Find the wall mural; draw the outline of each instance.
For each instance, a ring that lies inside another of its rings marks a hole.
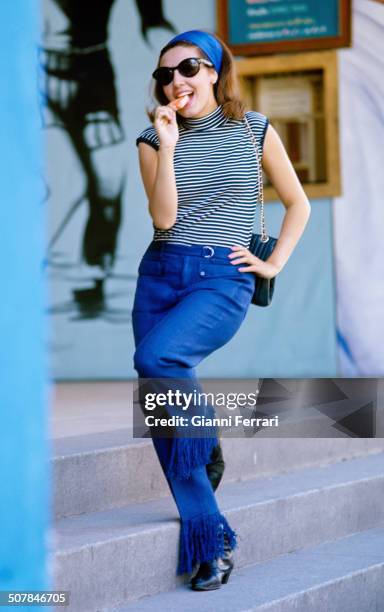
[[[83,192],[72,200],[70,185],[63,185],[69,199],[53,223],[49,223],[46,262],[47,269],[54,273],[72,272],[74,281],[71,300],[61,300],[51,308],[51,313],[60,312],[76,313],[78,320],[105,315],[107,310],[105,299],[105,279],[111,277],[116,262],[118,238],[122,218],[123,196],[127,178],[125,136],[120,114],[115,79],[115,72],[108,45],[108,29],[112,10],[115,0],[45,0],[41,41],[38,50],[39,76],[39,96],[42,126],[46,130],[57,128],[65,132],[83,174]],[[164,17],[162,0],[136,0],[142,38],[148,46],[148,31],[152,28],[164,28],[176,34],[174,26]],[[83,207],[86,211],[85,221],[78,237],[72,236],[72,244],[75,249],[78,241],[80,255],[75,263],[57,246],[78,210]],[[46,205],[55,206],[55,198],[48,183]]]

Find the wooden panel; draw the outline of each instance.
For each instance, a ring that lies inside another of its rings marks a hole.
[[[302,182],[304,190],[309,198],[313,199],[337,196],[341,193],[340,174],[339,143],[337,51],[321,51],[298,54],[289,54],[255,58],[247,58],[236,60],[236,64],[244,99],[249,109],[254,110],[259,110],[253,102],[253,92],[257,90],[257,82],[266,75],[302,74],[321,71],[323,88],[322,99],[324,107],[323,113],[315,112],[313,117],[317,117],[318,123],[311,133],[317,136],[316,145],[319,149],[319,155],[316,163],[318,171],[323,174],[325,169],[325,180],[320,182]],[[266,185],[264,192],[265,200],[270,201],[279,199],[272,185]],[[324,134],[321,127],[324,122]]]

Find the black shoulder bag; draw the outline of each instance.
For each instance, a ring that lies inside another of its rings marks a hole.
[[[255,136],[244,113],[244,119],[254,146],[258,170],[259,190],[258,188],[260,208],[260,224],[261,234],[253,233],[248,248],[251,253],[264,261],[270,256],[276,244],[278,239],[267,235],[266,231],[264,211],[263,183],[262,168],[261,161]],[[261,306],[268,306],[271,302],[273,296],[275,283],[275,278],[267,279],[256,275],[255,290],[251,302],[256,305]]]

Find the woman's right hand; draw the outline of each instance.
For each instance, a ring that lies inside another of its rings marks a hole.
[[[158,106],[155,111],[154,126],[159,137],[160,147],[174,147],[178,141],[179,135],[179,131],[176,116],[176,110],[182,108],[188,100],[181,98],[182,99],[173,100],[167,105]]]

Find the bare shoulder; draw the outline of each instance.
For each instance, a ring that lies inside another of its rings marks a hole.
[[[158,154],[156,149],[151,145],[141,141],[138,145],[138,149],[140,170],[145,191],[148,198],[149,198],[153,188],[157,171],[158,159]]]
[[[274,127],[269,123],[266,130],[264,144],[264,161],[268,164],[268,160],[272,160],[278,156],[288,157],[285,148],[281,139],[278,133]]]
[[[151,145],[145,142],[141,142],[137,144],[138,148],[139,157],[142,159],[157,160],[158,154],[156,149]]]

